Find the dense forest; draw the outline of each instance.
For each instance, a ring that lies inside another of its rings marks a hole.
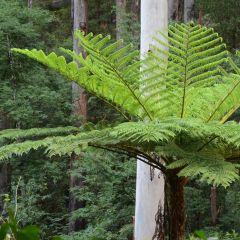
[[[65,56],[68,62],[73,58],[66,52],[61,52],[60,46],[82,54],[87,59],[89,45],[84,37],[74,38],[74,30],[80,30],[87,34],[112,35],[107,44],[113,44],[117,41],[117,50],[126,45],[131,46],[132,55],[140,49],[141,15],[141,0],[133,0],[0,0],[0,146],[15,144],[24,140],[35,140],[38,133],[43,137],[54,136],[59,132],[61,136],[74,135],[80,131],[91,130],[98,131],[125,122],[127,118],[135,121],[139,116],[130,116],[107,104],[106,99],[101,98],[88,88],[84,89],[69,81],[67,76],[52,69],[38,59],[40,63],[12,50],[13,48],[42,50],[47,54],[53,52]],[[28,226],[36,226],[40,229],[40,236],[18,239],[52,239],[55,235],[62,239],[97,240],[132,240],[134,235],[136,180],[136,154],[124,154],[120,151],[109,151],[109,146],[96,148],[93,144],[88,148],[70,152],[71,138],[56,149],[64,154],[50,156],[43,145],[17,155],[16,149],[8,160],[4,159],[5,150],[1,146],[0,153],[0,196],[1,224],[11,220],[20,229],[24,229]],[[234,181],[226,187],[221,184],[215,184],[194,176],[189,178],[184,190],[186,222],[185,227],[186,239],[207,239],[204,235],[223,239],[240,239],[240,181]],[[168,21],[170,25],[190,22],[199,26],[213,27],[224,42],[238,74],[240,74],[240,55],[238,51],[240,47],[240,0],[168,0]],[[239,122],[240,114],[237,110],[229,120]],[[221,61],[221,67],[227,70],[231,68],[227,62]],[[153,165],[149,167],[149,180],[154,176]],[[80,62],[74,61],[78,66],[90,64],[87,60]],[[79,46],[78,41],[82,41],[88,47]],[[139,61],[139,55],[135,54],[133,61]],[[28,130],[26,136],[22,136],[21,130]],[[1,235],[3,230],[0,230],[0,239],[8,239]],[[12,239],[17,240],[15,234]],[[17,151],[21,152],[21,146]],[[30,229],[34,234],[34,228]]]

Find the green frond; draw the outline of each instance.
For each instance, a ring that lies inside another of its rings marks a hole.
[[[0,143],[1,143],[7,140],[14,141],[18,140],[31,139],[44,138],[42,137],[53,136],[75,134],[81,131],[81,129],[76,127],[58,127],[56,128],[34,128],[25,130],[19,129],[8,129],[0,131]]]
[[[162,34],[158,37],[155,38],[156,44],[152,45],[153,53],[150,53],[145,63],[147,67],[145,68],[151,67],[153,70],[156,64],[160,65],[147,79],[143,88],[142,94],[146,94],[152,103],[154,115],[158,118],[163,118],[172,116],[179,117],[193,117],[194,114],[198,105],[194,106],[196,101],[191,97],[191,93],[200,89],[204,92],[204,88],[213,86],[222,76],[220,69],[221,64],[227,61],[228,52],[226,51],[226,47],[221,38],[213,30],[189,23],[190,24],[179,24],[171,25],[169,28],[168,36]],[[164,58],[168,60],[165,65],[160,62]],[[169,86],[171,89],[171,95],[165,94],[165,92],[169,93]],[[162,50],[166,48],[170,50],[168,51]],[[151,88],[148,86],[155,86],[155,88]],[[164,47],[165,48],[159,47],[159,45]],[[165,110],[167,106],[168,110]]]
[[[240,107],[240,69],[229,57],[221,37],[212,29],[190,23],[170,25],[167,35],[160,33],[144,60],[139,60],[139,52],[132,50],[131,44],[123,46],[122,41],[112,42],[110,36],[106,36],[89,34],[85,36],[82,32],[78,31],[74,34],[87,54],[87,58],[67,49],[60,49],[74,60],[68,64],[63,56],[57,56],[54,52],[46,56],[42,51],[14,49],[18,53],[24,54],[53,69],[108,103],[121,113],[126,116],[125,112],[136,117],[139,122],[126,122],[113,127],[100,130],[84,131],[75,128],[63,129],[22,130],[0,132],[0,139],[3,146],[0,149],[0,160],[9,159],[15,155],[20,156],[32,150],[44,149],[49,156],[78,154],[88,146],[119,150],[131,153],[131,156],[138,156],[139,152],[143,154],[147,161],[152,161],[152,156],[155,152],[164,162],[154,162],[154,164],[169,169],[177,169],[180,176],[199,177],[203,180],[215,185],[227,186],[239,176],[239,167],[236,163],[240,158],[240,124],[225,121]],[[230,74],[224,67],[227,60],[234,72]],[[14,142],[8,145],[9,141]]]

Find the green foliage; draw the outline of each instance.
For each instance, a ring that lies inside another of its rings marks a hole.
[[[9,208],[6,213],[8,215],[5,219],[2,215],[1,217],[0,234],[0,239],[3,240],[40,240],[40,233],[41,233],[40,229],[36,226],[32,225],[28,225],[22,228],[16,218],[16,210],[15,212],[10,208]],[[61,238],[56,236],[50,239],[54,240],[61,240]]]
[[[62,39],[56,39],[55,26],[57,19],[49,11],[36,8],[28,9],[26,5],[27,1],[4,0],[0,0],[0,63],[0,107],[1,123],[4,117],[6,124],[1,125],[1,128],[34,128],[25,133],[19,129],[6,130],[6,135],[2,138],[2,132],[0,132],[1,137],[0,144],[7,144],[13,141],[16,143],[25,139],[37,139],[36,135],[43,137],[49,136],[73,134],[79,131],[78,129],[73,127],[65,128],[59,126],[73,125],[75,119],[71,115],[72,110],[71,97],[71,85],[67,83],[61,76],[24,57],[14,55],[10,52],[12,47],[44,48],[48,50],[55,46],[57,41],[62,44]],[[17,221],[21,220],[19,225],[22,227],[29,225],[38,225],[42,230],[41,235],[44,239],[48,239],[55,234],[67,232],[67,227],[68,211],[67,204],[68,174],[66,171],[68,164],[66,158],[55,158],[49,159],[39,150],[21,158],[12,158],[11,163],[8,167],[10,178],[7,186],[10,193],[15,191],[15,184],[21,175],[22,179],[19,189],[18,203],[19,211],[17,217]],[[14,208],[15,201],[13,198],[12,203]]]
[[[10,206],[14,209],[17,198],[18,203],[18,210],[16,218],[21,224],[21,226],[34,225],[38,225],[41,230],[41,239],[50,239],[52,236],[66,233],[68,229],[68,220],[69,216],[67,204],[68,202],[68,194],[66,190],[68,187],[68,175],[66,172],[68,165],[68,159],[64,158],[54,158],[50,160],[43,155],[41,151],[37,151],[37,152],[29,154],[29,156],[23,158],[13,159],[11,163],[12,169],[12,196]],[[18,189],[18,195],[16,199],[15,195],[16,189],[16,183],[21,176],[21,180]]]
[[[239,22],[240,18],[237,10],[235,9],[239,9],[240,5],[239,1],[231,0],[220,0],[222,1],[214,0],[209,1],[207,0],[196,0],[195,2],[196,6],[195,10],[200,11],[200,9],[205,16],[204,21],[204,22],[214,27],[224,39],[227,43],[230,48],[234,50],[240,47],[238,39],[239,39],[240,35]]]
[[[19,127],[24,128],[50,126],[56,126],[57,121],[59,126],[72,122],[69,116],[71,112],[71,90],[69,85],[58,75],[20,56],[13,56],[10,49],[15,46],[32,48],[35,47],[42,48],[43,46],[47,49],[53,45],[53,42],[48,40],[50,36],[48,29],[52,24],[54,19],[47,10],[33,9],[29,10],[28,8],[15,1],[9,1],[1,0],[0,3],[1,12],[0,17],[1,22],[0,27],[0,59],[1,63],[0,70],[0,76],[1,80],[0,87],[0,111],[8,120],[8,127]]]
[[[189,23],[185,24],[170,26],[168,36],[160,34],[167,39],[169,44],[159,38],[155,39],[157,43],[167,47],[169,51],[164,50],[156,45],[152,46],[153,51],[149,54],[144,61],[137,61],[138,52],[130,51],[131,45],[120,47],[118,42],[110,44],[110,37],[94,36],[89,33],[86,37],[80,32],[76,32],[76,36],[88,54],[86,58],[69,50],[61,49],[81,63],[81,68],[73,61],[68,64],[63,56],[58,57],[54,52],[46,56],[42,51],[13,49],[17,52],[24,54],[54,69],[99,97],[109,103],[130,120],[128,116],[134,116],[141,120],[147,120],[151,122],[134,122],[124,123],[112,128],[81,133],[73,136],[46,138],[42,140],[24,142],[6,146],[1,148],[1,159],[10,157],[14,154],[21,155],[28,152],[32,149],[45,148],[50,155],[78,154],[88,146],[103,147],[121,151],[132,156],[144,156],[147,162],[165,172],[173,168],[179,169],[179,176],[195,177],[200,175],[202,180],[218,185],[228,186],[233,181],[238,178],[238,166],[235,162],[239,156],[239,148],[240,144],[238,135],[239,125],[234,122],[223,124],[240,105],[238,94],[240,90],[240,77],[238,73],[228,73],[221,68],[222,64],[227,61],[227,52],[221,38],[211,29]],[[164,159],[167,168],[155,159],[150,152],[155,152]]]
[[[83,158],[79,161],[75,162],[75,166],[72,172],[72,176],[80,177],[84,183],[83,188],[76,187],[72,189],[75,197],[79,200],[84,201],[86,207],[76,210],[72,215],[72,219],[85,219],[87,222],[87,228],[64,238],[69,239],[106,240],[125,240],[132,235],[133,228],[132,217],[134,214],[135,192],[135,169],[136,165],[134,159],[127,160],[125,157],[120,157],[116,154],[110,153],[106,154],[106,151],[92,150],[83,154]]]

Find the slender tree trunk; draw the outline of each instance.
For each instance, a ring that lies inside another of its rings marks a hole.
[[[86,34],[88,30],[88,7],[87,0],[72,0],[72,6],[73,28],[73,35],[75,30],[79,30],[84,31]],[[84,90],[85,89],[80,88],[77,84],[73,82],[72,85],[73,112],[76,115],[81,117],[81,123],[85,123],[87,119],[87,95]],[[80,208],[84,208],[84,203],[77,200],[73,193],[70,192],[69,201],[69,211],[72,212]],[[86,224],[84,219],[77,220],[70,220],[69,228],[69,232],[76,231],[84,229]],[[70,190],[76,187],[82,188],[83,184],[83,180],[75,176],[70,175]],[[85,54],[81,48],[79,47],[78,40],[73,36],[73,51],[79,54],[80,52],[84,55]],[[73,170],[75,160],[79,160],[80,156],[72,155],[70,162],[70,170]]]
[[[184,192],[184,188],[187,182],[187,178],[182,177],[180,178],[178,177],[176,172],[174,171],[167,174],[166,183],[166,194],[165,198],[166,204],[166,209],[165,213],[167,221],[167,229],[169,237],[169,239],[176,240],[184,240],[185,238],[185,229],[186,215],[185,211]]]
[[[140,11],[140,0],[132,0],[131,5],[131,10],[132,16],[134,21],[139,21]]]
[[[28,0],[28,8],[32,8],[33,6],[33,0]]]
[[[193,10],[194,0],[184,0],[184,22],[186,23],[192,20],[193,20],[193,15],[194,17]]]
[[[219,210],[217,202],[217,188],[213,186],[212,188],[211,186],[210,202],[211,202],[210,206],[211,204],[211,213],[213,226],[215,226],[217,223],[218,218],[219,214]]]
[[[169,0],[168,3],[168,19],[169,21],[174,20],[175,20],[176,16],[176,9],[177,5],[176,4],[176,0]]]
[[[80,30],[86,33],[88,32],[88,4],[87,0],[72,0],[72,5],[73,25],[73,32],[76,30]],[[74,109],[73,111],[77,116],[81,116],[82,120],[82,122],[86,122],[87,118],[87,96],[86,92],[75,83],[73,81],[72,85],[73,105]],[[78,44],[78,40],[77,39],[73,37],[73,50],[78,54],[83,51],[82,50],[79,46]]]
[[[154,170],[154,176],[151,180],[149,166],[139,161],[137,163],[137,172],[136,195],[135,223],[135,240],[152,240],[154,235],[158,235],[155,230],[157,226],[156,225],[155,217],[159,210],[159,207],[163,209],[164,197],[164,179],[162,175],[158,170]],[[159,31],[167,31],[168,19],[168,7],[167,0],[141,0],[141,53],[142,55],[150,50],[149,44],[153,42],[152,37]]]
[[[123,38],[124,28],[124,20],[126,13],[126,0],[116,0],[116,37],[117,39],[121,39]]]

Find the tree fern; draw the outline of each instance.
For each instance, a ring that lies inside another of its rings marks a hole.
[[[177,24],[169,26],[168,35],[161,34],[167,41],[160,40],[157,36],[150,52],[140,62],[138,51],[133,51],[131,45],[123,46],[121,41],[112,43],[109,36],[105,37],[101,35],[94,36],[91,34],[85,35],[79,31],[75,34],[87,54],[86,58],[66,49],[60,49],[74,60],[68,64],[63,56],[57,56],[54,52],[46,56],[42,51],[14,49],[14,51],[28,56],[54,69],[72,81],[76,82],[84,88],[107,102],[123,114],[129,122],[133,115],[137,121],[122,123],[116,126],[98,130],[70,129],[66,132],[50,130],[47,138],[46,132],[29,130],[23,131],[18,130],[15,137],[13,130],[0,134],[0,139],[5,139],[0,150],[0,159],[10,159],[14,155],[21,155],[35,149],[42,148],[50,155],[70,155],[74,153],[78,154],[87,147],[93,147],[102,148],[137,157],[154,167],[161,169],[166,175],[174,169],[179,176],[198,177],[213,184],[227,186],[238,177],[238,160],[240,156],[240,125],[234,122],[225,122],[240,107],[240,71],[238,67],[229,57],[225,45],[222,40],[214,30],[190,23],[188,24]],[[228,71],[223,67],[227,61],[234,71]],[[163,50],[159,45],[163,45],[168,51]]]

